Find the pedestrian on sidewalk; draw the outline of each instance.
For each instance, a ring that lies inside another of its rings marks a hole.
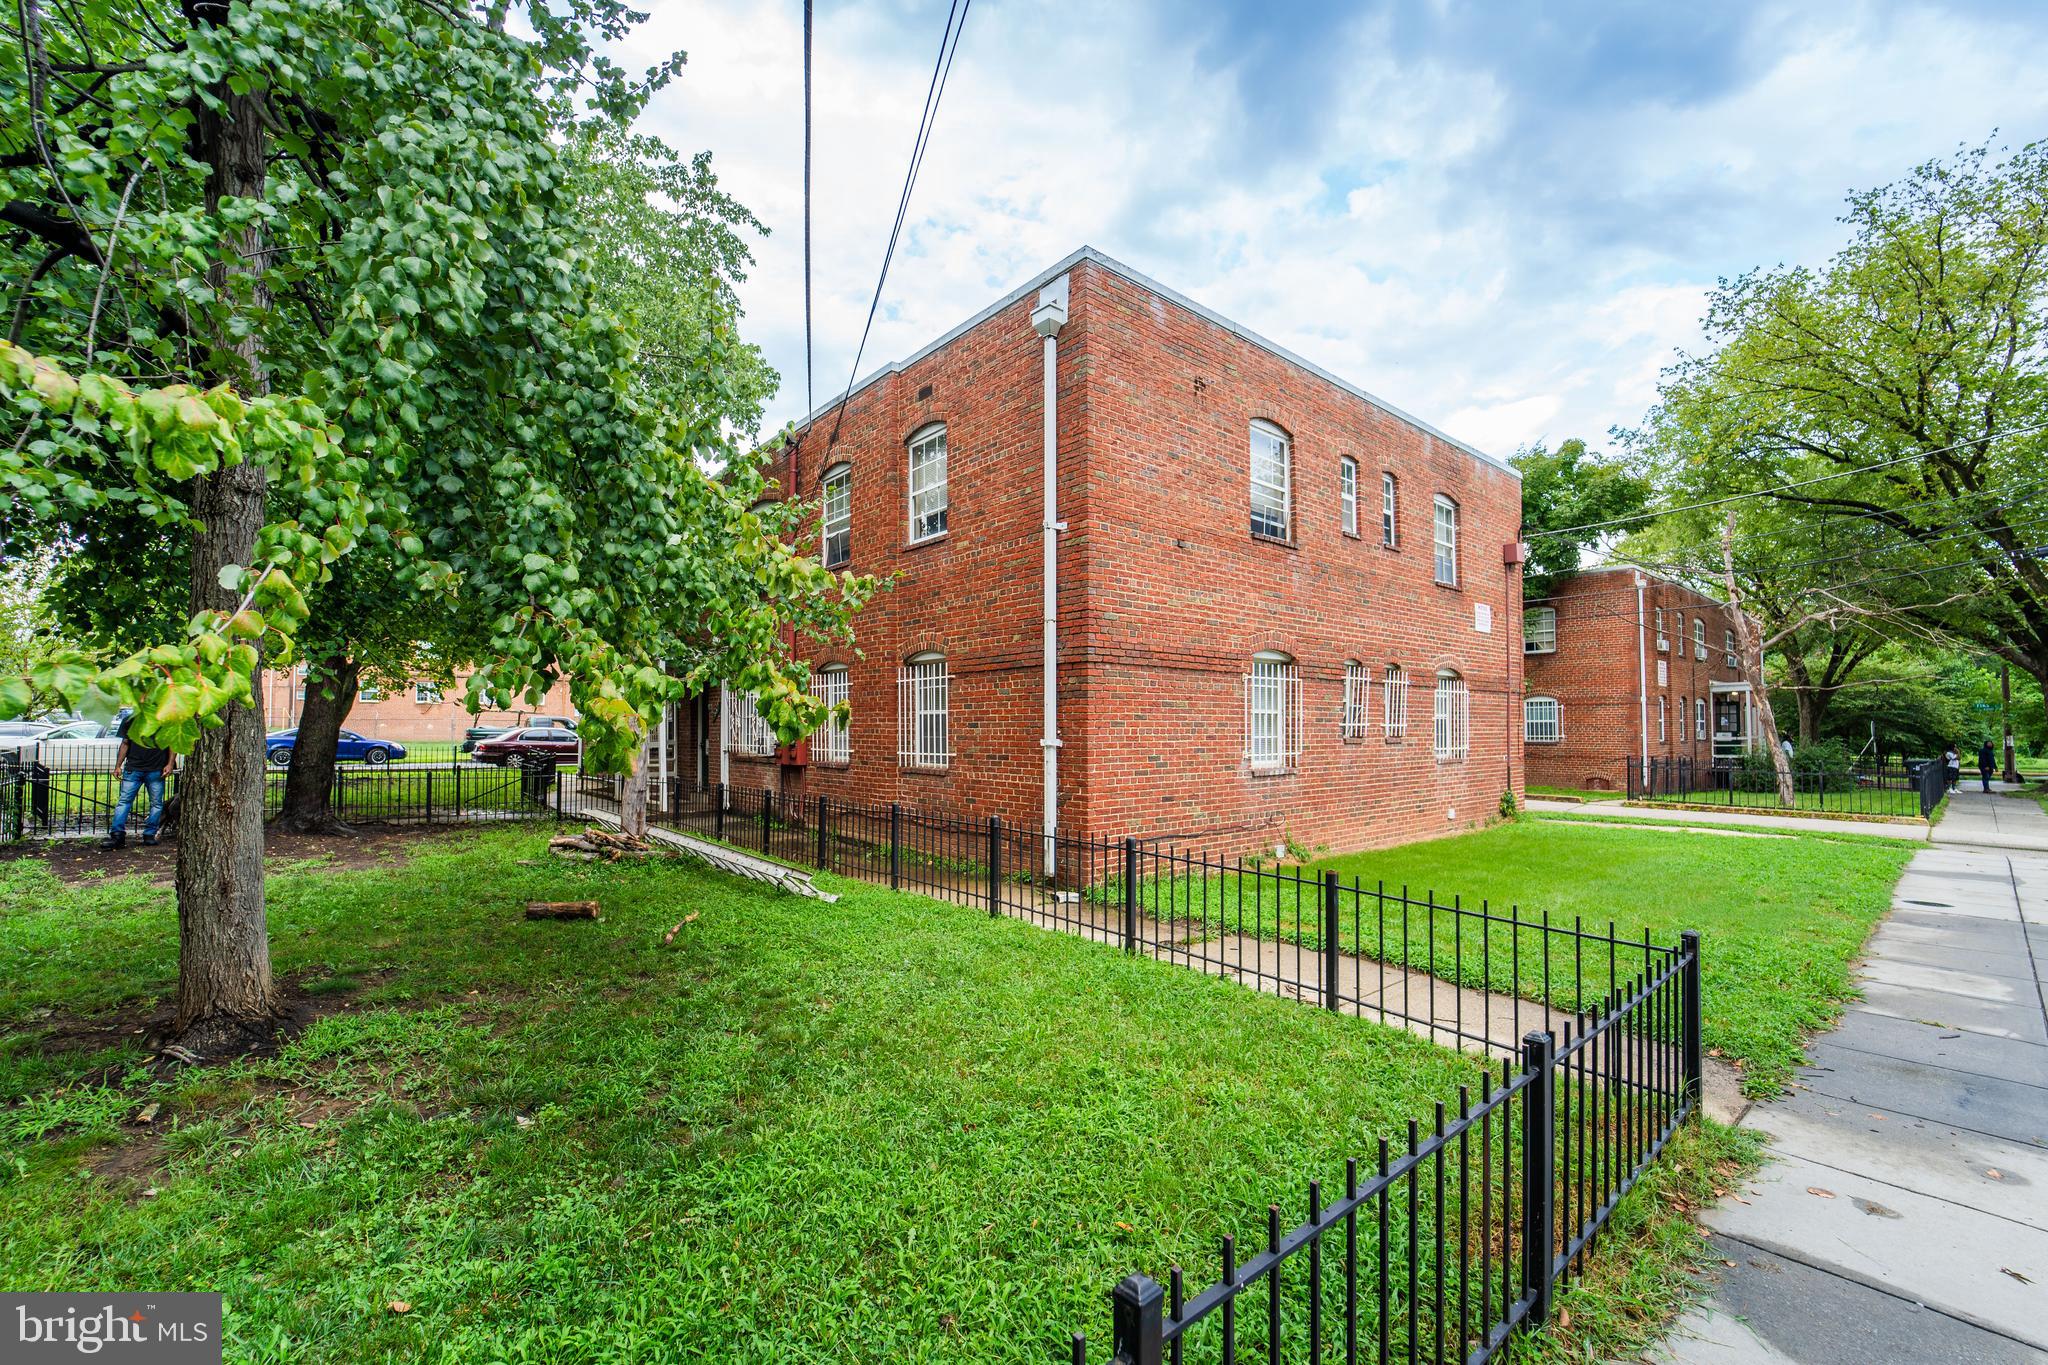
[[[1953,791],[1959,787],[1961,771],[1960,760],[1957,748],[1952,742],[1944,752],[1943,759],[1946,790]]]
[[[1983,790],[1987,795],[1991,790],[1991,778],[1996,765],[1993,746],[1987,738],[1981,745],[1977,758]]]
[[[142,842],[148,847],[156,844],[165,813],[165,779],[174,758],[169,749],[145,746],[128,738],[135,712],[130,711],[121,718],[116,731],[119,741],[115,762],[120,784],[109,832],[100,846],[110,850],[125,846],[126,827],[139,790],[146,788],[149,794],[150,806]]]

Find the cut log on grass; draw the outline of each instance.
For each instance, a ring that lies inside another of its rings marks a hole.
[[[599,918],[599,903],[593,900],[587,901],[553,902],[539,901],[526,903],[525,917],[529,919],[593,919]]]
[[[598,827],[590,827],[580,834],[558,836],[550,840],[549,849],[558,856],[576,859],[600,859],[615,861],[623,857],[647,857],[654,851],[646,841],[627,837]]]

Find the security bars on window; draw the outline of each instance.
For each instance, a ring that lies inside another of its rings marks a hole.
[[[1544,607],[1527,610],[1524,615],[1524,647],[1527,654],[1552,653],[1556,651],[1556,636],[1557,614],[1554,608]]]
[[[1561,740],[1560,710],[1558,701],[1554,698],[1530,697],[1525,700],[1525,741],[1533,743],[1555,743]]]
[[[851,470],[841,465],[826,474],[822,486],[822,509],[821,548],[823,565],[829,568],[842,566],[850,562],[850,540],[851,518],[850,496]]]
[[[1356,461],[1347,457],[1339,460],[1341,526],[1345,535],[1356,536],[1359,530],[1358,503],[1358,467]]]
[[[1280,540],[1288,540],[1291,476],[1291,457],[1290,442],[1284,433],[1270,423],[1254,422],[1250,428],[1250,531],[1255,535]]]
[[[1342,737],[1346,739],[1363,739],[1369,732],[1369,712],[1370,670],[1361,663],[1347,661],[1345,666],[1343,706]]]
[[[943,769],[950,763],[948,712],[950,680],[944,658],[925,658],[911,661],[900,670],[898,681],[899,721],[899,765],[906,768]]]
[[[935,426],[920,433],[912,439],[909,454],[909,539],[913,543],[938,536],[948,529],[947,434],[944,426]]]
[[[1437,584],[1456,587],[1458,581],[1458,509],[1456,504],[1447,498],[1440,496],[1435,501],[1434,577]]]
[[[1464,679],[1453,674],[1438,675],[1434,698],[1434,754],[1439,763],[1463,761],[1469,753],[1469,694]]]
[[[776,738],[770,726],[758,710],[756,693],[736,690],[728,695],[728,751],[736,754],[760,757],[772,756],[776,750]]]
[[[828,718],[811,739],[811,757],[816,763],[845,764],[850,762],[850,728],[842,725],[836,720]],[[829,706],[836,706],[850,699],[850,674],[845,668],[833,667],[823,669],[812,676],[812,691]]]
[[[1303,749],[1299,674],[1296,665],[1288,660],[1255,658],[1252,672],[1245,676],[1246,728],[1246,760],[1254,772],[1289,771],[1297,766]]]
[[[1388,665],[1384,670],[1382,691],[1383,703],[1383,732],[1388,740],[1404,738],[1406,733],[1408,710],[1408,680],[1404,671],[1398,665]]]

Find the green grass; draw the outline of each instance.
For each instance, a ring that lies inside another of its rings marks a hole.
[[[1625,792],[1536,785],[1531,785],[1526,788],[1526,794],[1532,798],[1569,798],[1589,802],[1619,801],[1625,799]]]
[[[1839,792],[1795,791],[1793,806],[1786,808],[1775,791],[1704,789],[1688,794],[1648,798],[1651,804],[1740,810],[1816,812],[1847,817],[1919,819],[1920,811],[1918,791],[1874,788],[1860,788]]]
[[[1475,1081],[1481,1064],[1398,1033],[1009,920],[831,877],[838,905],[794,898],[674,863],[567,865],[544,854],[544,830],[490,830],[421,841],[403,868],[344,872],[313,864],[272,875],[269,918],[277,972],[333,1009],[273,1058],[147,1079],[134,1041],[111,1032],[95,1047],[47,1047],[47,1029],[140,1018],[173,986],[176,923],[169,892],[135,877],[61,885],[34,859],[0,864],[0,1280],[22,1289],[135,1286],[224,1292],[233,1361],[1035,1361],[1063,1359],[1069,1329],[1087,1327],[1106,1358],[1105,1290],[1127,1271],[1183,1264],[1206,1283],[1222,1233],[1256,1244],[1271,1200],[1299,1220],[1310,1173],[1337,1188],[1342,1164]],[[1647,1330],[1631,1289],[1603,1294],[1573,1290],[1580,1326],[1521,1355],[1617,1351]],[[1679,1263],[1655,1183],[1629,1205],[1649,1276],[1671,1293]],[[525,899],[601,898],[602,922],[529,923],[517,913]],[[131,1121],[145,1102],[161,1106],[148,1129]],[[671,948],[661,934],[690,915]]]

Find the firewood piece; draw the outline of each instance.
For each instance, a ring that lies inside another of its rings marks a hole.
[[[587,901],[553,902],[539,901],[526,903],[525,917],[529,919],[597,919],[599,915],[599,903],[593,900]]]

